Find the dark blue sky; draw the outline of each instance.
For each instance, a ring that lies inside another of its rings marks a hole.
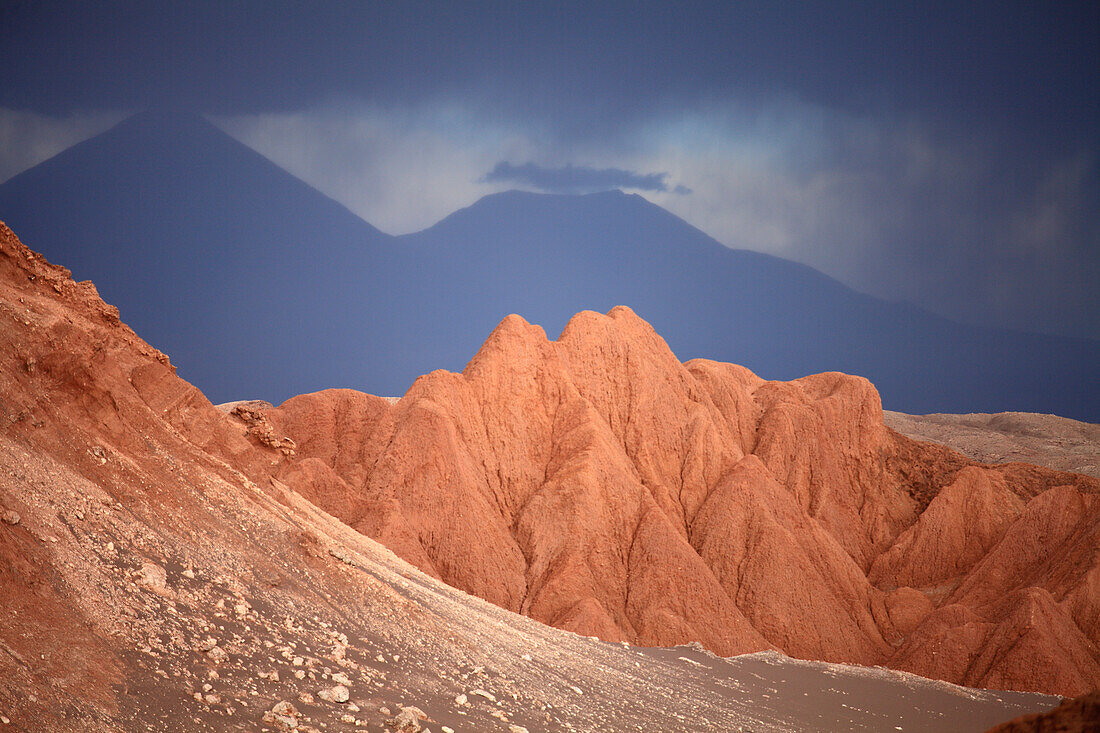
[[[168,104],[205,113],[226,130],[388,232],[417,230],[481,196],[512,185],[551,191],[562,170],[618,171],[626,183],[662,177],[666,191],[636,189],[731,246],[756,249],[808,263],[866,292],[909,300],[961,320],[1100,338],[1100,83],[1100,11],[1088,3],[476,3],[360,2],[58,3],[3,0],[0,11],[0,180],[137,109]],[[490,176],[493,170],[527,171],[526,176]]]
[[[136,107],[169,102],[220,114],[308,108],[335,96],[351,95],[388,102],[407,102],[431,95],[471,96],[479,102],[551,119],[560,126],[617,125],[666,105],[676,107],[731,95],[768,98],[780,90],[812,103],[863,113],[931,112],[933,117],[971,119],[1064,143],[1095,137],[1100,114],[1097,78],[1100,12],[1090,3],[838,3],[834,2],[696,3],[572,3],[306,2],[66,3],[5,0],[0,60],[5,72],[0,104],[61,113],[75,108]]]

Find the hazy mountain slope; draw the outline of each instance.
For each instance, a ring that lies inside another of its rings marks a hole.
[[[397,404],[344,389],[296,397],[277,408],[258,406],[236,412],[255,435],[290,436],[298,451],[276,470],[288,480],[311,476],[309,499],[448,583],[546,623],[613,641],[666,645],[698,641],[724,656],[775,646],[797,657],[890,666],[969,685],[1078,694],[1099,684],[1100,483],[1091,478],[1027,465],[985,468],[947,449],[910,440],[884,427],[878,393],[866,379],[828,372],[789,382],[767,382],[742,367],[704,360],[680,363],[653,329],[628,309],[618,306],[606,316],[587,311],[574,317],[556,342],[516,315],[503,320],[461,374],[438,371],[420,378]]]
[[[344,731],[381,728],[404,704],[424,709],[430,729],[478,730],[648,730],[749,729],[763,731],[880,729],[885,721],[916,731],[940,731],[945,721],[975,730],[1021,713],[1048,710],[1056,700],[1042,696],[969,690],[874,670],[796,663],[777,655],[719,660],[694,649],[642,650],[590,641],[511,614],[427,577],[302,499],[311,486],[270,480],[265,473],[284,451],[266,444],[253,445],[193,387],[176,377],[164,356],[134,335],[88,284],[78,284],[23,246],[0,224],[0,651],[0,723],[14,731],[201,731],[281,729]]]
[[[436,368],[459,369],[503,316],[517,312],[556,335],[574,313],[626,304],[655,325],[681,359],[705,357],[743,364],[768,378],[787,379],[833,369],[867,376],[878,386],[888,407],[912,413],[1023,410],[1100,420],[1100,396],[1091,384],[1100,368],[1100,343],[963,327],[916,309],[861,295],[809,268],[762,254],[729,250],[681,220],[640,198],[615,192],[578,197],[511,193],[490,196],[413,236],[390,238],[195,116],[168,111],[139,115],[0,185],[0,216],[52,258],[69,264],[78,279],[91,278],[132,324],[179,363],[182,373],[219,401],[252,397],[274,400],[330,386],[359,388],[378,394],[402,395],[415,377]]]
[[[347,359],[361,365],[372,350],[352,336],[365,313],[358,304],[380,242],[388,238],[346,210],[195,115],[167,110],[137,115],[0,185],[0,216],[54,261],[65,262],[78,280],[92,279],[108,301],[118,306],[127,321],[172,357],[189,379],[216,393],[284,394],[346,383],[351,376]],[[288,351],[317,358],[287,358]]]
[[[951,411],[980,410],[979,405],[1003,405],[996,409],[1038,410],[1076,417],[1100,416],[1100,397],[1090,385],[1100,368],[1100,343],[970,327],[948,321],[908,305],[889,303],[857,293],[808,267],[763,254],[728,249],[680,219],[636,196],[614,192],[584,196],[554,196],[512,192],[487,197],[425,231],[402,238],[422,257],[416,278],[432,281],[416,332],[431,331],[433,318],[453,327],[446,313],[456,311],[470,316],[456,327],[488,331],[506,313],[518,313],[556,335],[573,314],[584,308],[602,312],[623,303],[654,325],[680,359],[703,357],[739,363],[770,379],[793,379],[805,374],[836,370],[864,376],[874,382],[892,409],[928,413],[930,405],[951,405]],[[439,365],[462,364],[457,353]]]

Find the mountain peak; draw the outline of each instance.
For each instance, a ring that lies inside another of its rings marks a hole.
[[[123,120],[119,124],[168,125],[186,124],[197,125],[212,125],[204,115],[194,110],[179,106],[165,104],[153,106],[138,111]]]
[[[313,341],[342,301],[355,297],[353,288],[323,288],[351,271],[361,271],[380,244],[391,240],[338,203],[300,181],[194,112],[158,107],[136,113],[109,130],[75,146],[0,185],[0,218],[50,259],[68,266],[78,280],[93,280],[106,300],[117,306],[124,321],[152,338],[177,363],[183,376],[202,385],[221,402],[237,395],[242,385],[221,389],[227,372],[250,371],[245,364],[281,362],[284,339]],[[260,394],[283,397],[349,380],[317,381],[318,367],[302,365],[292,387],[277,385],[288,376],[277,369],[257,370],[250,377]]]
[[[517,313],[557,335],[578,310],[606,311],[625,304],[649,321],[680,359],[705,358],[741,363],[768,379],[787,379],[813,372],[839,371],[864,375],[878,386],[888,407],[911,413],[1033,411],[1093,420],[1100,414],[1100,394],[1093,388],[1100,344],[971,328],[907,307],[862,295],[806,266],[747,250],[732,250],[640,195],[617,190],[571,195],[509,191],[488,196],[423,231],[393,239],[226,134],[196,112],[159,107],[140,112],[111,129],[0,185],[0,214],[16,232],[82,279],[92,279],[125,319],[172,355],[183,376],[201,385],[220,403],[247,394],[276,400],[338,384],[386,394],[402,394],[417,375],[440,368],[458,372],[486,334],[508,313]]]
[[[520,189],[510,189],[505,191],[485,195],[472,204],[468,209],[504,204],[530,204],[534,203],[583,204],[614,204],[626,202],[637,202],[660,209],[639,194],[626,192],[616,189],[584,193],[571,193],[532,191]]]

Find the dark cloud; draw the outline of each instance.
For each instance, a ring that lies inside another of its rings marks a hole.
[[[665,0],[514,2],[507,0],[294,3],[265,0],[186,3],[104,0],[91,3],[0,0],[0,177],[42,158],[76,135],[40,120],[169,104],[224,117],[308,116],[318,110],[351,108],[346,125],[295,123],[269,136],[259,121],[244,140],[366,217],[400,227],[415,206],[438,217],[501,185],[559,191],[630,186],[731,245],[768,251],[821,268],[863,291],[904,298],[962,320],[1100,337],[1100,86],[1100,4],[1022,2],[831,3],[821,0],[669,3]],[[498,161],[601,161],[610,171],[503,164],[476,181]],[[353,112],[361,104],[387,119],[362,126]],[[400,192],[433,188],[432,206]]]
[[[653,192],[668,192],[668,172],[642,173],[616,168],[599,169],[581,166],[543,167],[530,162],[516,166],[506,161],[501,161],[480,180],[486,183],[508,183],[530,186],[546,192],[563,193],[578,193],[622,188]],[[672,191],[680,195],[690,193],[691,189],[678,184]]]
[[[1100,89],[1094,72],[1100,65],[1100,3],[945,3],[716,2],[670,3],[659,0],[440,3],[427,1],[298,3],[245,0],[229,3],[176,3],[106,0],[90,3],[9,1],[0,4],[0,106],[56,113],[92,108],[132,109],[168,101],[217,115],[298,110],[343,97],[410,105],[431,97],[476,99],[495,110],[537,118],[563,135],[580,137],[666,109],[734,96],[749,100],[779,94],[854,113],[934,113],[968,125],[978,119],[1029,127],[1038,139],[1060,140],[1092,134],[1100,125]]]

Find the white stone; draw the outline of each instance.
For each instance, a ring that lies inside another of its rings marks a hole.
[[[481,689],[472,689],[468,694],[472,696],[479,696],[484,698],[492,702],[496,702],[497,698],[493,694]]]
[[[317,696],[328,702],[339,703],[344,703],[348,701],[350,697],[349,691],[347,687],[343,685],[337,685],[334,687],[318,691]]]

